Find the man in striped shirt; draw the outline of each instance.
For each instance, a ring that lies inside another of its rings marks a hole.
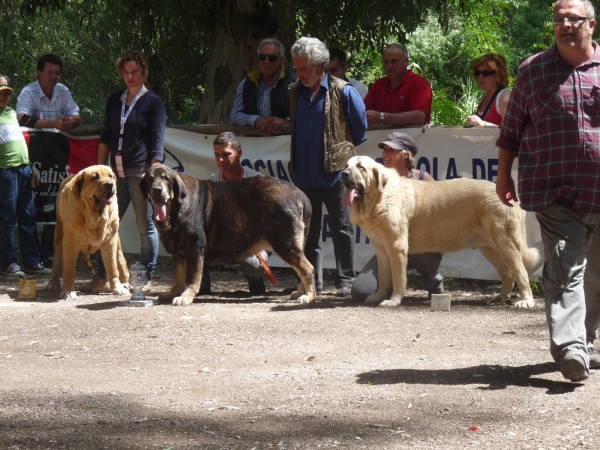
[[[555,5],[553,16],[555,46],[526,60],[521,66],[517,76],[499,138],[496,143],[499,148],[497,192],[501,200],[510,207],[510,201],[519,201],[511,174],[513,160],[518,157],[520,202],[523,209],[535,212],[541,229],[545,258],[542,282],[551,343],[550,350],[564,377],[574,382],[584,381],[589,375],[589,368],[600,368],[600,357],[593,347],[600,319],[600,179],[600,47],[591,39],[595,25],[594,8],[588,0],[558,0]]]
[[[283,44],[275,39],[265,39],[258,45],[258,61],[259,67],[242,80],[238,86],[234,100],[234,104],[230,120],[232,125],[251,126],[257,128],[264,136],[269,136],[278,129],[282,124],[289,123],[289,99],[288,88],[289,84],[295,81],[295,77],[283,68],[285,50]]]

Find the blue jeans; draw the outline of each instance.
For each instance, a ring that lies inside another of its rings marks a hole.
[[[130,203],[132,204],[141,241],[141,251],[140,262],[147,267],[147,278],[151,280],[155,269],[158,253],[159,244],[158,235],[153,222],[152,215],[152,208],[150,202],[143,194],[139,186],[141,178],[133,177],[129,177],[123,178],[117,177],[117,197],[119,213],[119,219],[122,219]],[[102,278],[106,278],[106,272],[101,256],[98,259],[98,273]]]
[[[17,261],[14,238],[14,228],[18,223],[19,240],[21,255],[24,267],[27,268],[40,262],[39,254],[37,249],[35,236],[37,232],[36,215],[33,193],[30,187],[31,169],[27,163],[15,168],[0,168],[0,269],[4,270]]]
[[[586,258],[592,237],[598,226],[600,214],[584,213],[575,211],[554,202],[541,212],[535,213],[540,226],[544,250],[544,265],[542,279],[542,284],[545,295],[546,316],[550,334],[550,352],[559,366],[567,352],[571,351],[581,356],[589,364],[586,342],[586,299],[584,293],[584,274],[586,270]]]
[[[322,252],[322,208],[325,203],[333,228],[333,233],[332,237],[336,267],[335,276],[334,276],[336,288],[351,287],[355,278],[355,273],[353,267],[354,243],[354,229],[349,219],[350,215],[350,207],[343,206],[341,201],[345,191],[345,187],[341,179],[331,187],[306,187],[300,188],[309,199],[312,207],[312,213],[309,232],[305,248],[305,256],[315,269],[316,286],[319,290],[323,287]]]

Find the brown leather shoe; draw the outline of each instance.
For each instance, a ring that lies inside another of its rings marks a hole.
[[[86,292],[111,292],[110,286],[107,280],[95,274],[92,279],[88,283],[81,287],[81,291]]]

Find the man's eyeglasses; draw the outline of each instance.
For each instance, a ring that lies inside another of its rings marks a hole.
[[[554,17],[553,20],[553,25],[559,26],[564,24],[565,20],[571,25],[578,25],[587,20],[591,20],[591,18],[573,16],[575,17]]]
[[[60,77],[61,75],[61,73],[57,71],[46,70],[44,72],[52,76]]]
[[[491,76],[492,75],[496,73],[494,70],[475,70],[474,73],[476,77],[482,75],[485,77]]]
[[[263,62],[268,60],[270,62],[276,62],[279,58],[279,56],[278,55],[270,54],[260,54],[259,56],[258,54],[258,59]]]

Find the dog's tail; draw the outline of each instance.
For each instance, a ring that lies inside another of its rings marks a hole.
[[[526,212],[519,207],[521,216],[520,226],[521,242],[522,244],[520,250],[523,263],[526,269],[530,269],[538,265],[541,259],[540,251],[536,248],[527,246],[526,221]]]

